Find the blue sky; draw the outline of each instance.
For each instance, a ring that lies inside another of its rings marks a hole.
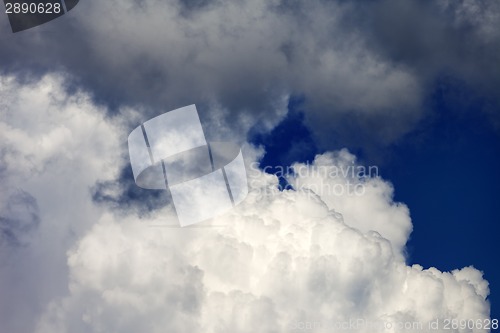
[[[429,102],[436,114],[432,120],[418,128],[393,149],[392,153],[395,157],[387,167],[387,174],[396,186],[396,199],[407,203],[410,207],[415,227],[409,245],[409,258],[412,263],[418,262],[426,266],[434,266],[447,270],[453,267],[472,265],[484,271],[486,278],[490,281],[492,310],[493,317],[498,316],[499,289],[496,281],[500,281],[500,270],[494,255],[500,250],[496,237],[499,231],[498,214],[499,198],[496,194],[497,185],[500,184],[500,162],[499,131],[480,110],[487,101],[476,97],[468,91],[464,84],[460,85],[441,81]]]

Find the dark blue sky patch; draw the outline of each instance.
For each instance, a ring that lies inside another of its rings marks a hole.
[[[249,142],[255,145],[261,145],[265,147],[266,153],[260,162],[262,167],[269,166],[288,166],[296,162],[312,162],[318,151],[310,131],[304,124],[303,98],[291,97],[288,106],[288,113],[281,123],[268,133],[256,133],[252,130],[249,135]]]
[[[278,172],[280,168],[289,166],[296,162],[312,162],[318,151],[311,134],[310,130],[305,126],[304,121],[303,105],[304,99],[297,97],[293,97],[289,99],[288,108],[288,113],[281,123],[268,133],[257,133],[257,131],[250,131],[249,140],[252,144],[259,146],[264,146],[266,152],[260,162],[261,169],[267,168],[267,172]],[[280,185],[282,189],[288,188],[289,184],[284,178],[280,178]]]
[[[497,236],[500,232],[498,208],[500,204],[498,189],[500,185],[500,135],[493,124],[489,115],[483,111],[488,102],[478,97],[464,84],[447,78],[443,78],[437,82],[435,90],[428,100],[428,106],[432,112],[417,128],[391,148],[390,161],[382,170],[384,177],[394,183],[395,189],[395,199],[409,205],[414,226],[414,230],[408,246],[410,264],[417,263],[427,267],[434,266],[441,270],[450,270],[471,265],[484,271],[486,279],[490,282],[492,309],[492,318],[498,318],[499,312],[497,306],[500,301],[500,269],[496,261],[492,259],[492,255],[500,252],[500,248]]]

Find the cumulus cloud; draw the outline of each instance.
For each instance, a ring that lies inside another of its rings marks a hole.
[[[488,285],[480,272],[470,267],[448,273],[433,268],[425,270],[419,265],[407,266],[399,249],[395,249],[389,240],[376,231],[362,231],[348,224],[358,222],[332,209],[317,195],[309,191],[280,191],[276,189],[277,180],[273,175],[254,175],[264,187],[253,188],[249,196],[237,209],[198,228],[168,228],[169,223],[158,224],[156,217],[139,220],[133,216],[118,220],[115,216],[105,214],[69,254],[70,278],[70,295],[51,304],[38,325],[38,332],[87,332],[110,331],[130,332],[139,331],[157,332],[172,331],[228,332],[288,332],[313,324],[315,332],[329,332],[340,323],[361,319],[367,323],[355,328],[355,332],[385,332],[387,325],[422,323],[423,327],[436,318],[488,318],[489,307],[485,299],[488,294]],[[373,193],[375,204],[362,206],[367,218],[380,209]],[[176,220],[168,212],[158,211],[158,218]],[[385,208],[389,217],[393,204],[389,199]]]
[[[376,230],[395,247],[397,254],[402,251],[411,232],[412,226],[408,208],[403,204],[393,202],[393,189],[391,184],[381,179],[376,166],[365,167],[356,164],[356,157],[344,149],[340,151],[316,156],[314,162],[310,165],[298,163],[292,165],[298,176],[287,178],[291,185],[299,189],[309,189],[315,191],[330,208],[343,213],[342,214],[349,225],[365,233],[371,230]]]
[[[48,75],[39,81],[23,85],[9,76],[1,77],[0,157],[2,177],[0,223],[3,236],[8,229],[20,242],[1,241],[0,246],[11,253],[0,256],[0,328],[9,332],[239,332],[285,332],[314,324],[316,332],[326,332],[349,319],[364,319],[366,324],[355,329],[359,332],[385,332],[387,323],[426,323],[437,318],[480,319],[489,317],[488,284],[477,269],[468,267],[450,272],[405,265],[404,249],[411,227],[408,207],[392,200],[392,185],[378,177],[361,178],[342,171],[333,176],[330,171],[357,165],[355,157],[346,150],[318,155],[313,164],[290,180],[297,190],[278,191],[278,178],[252,167],[264,151],[249,146],[245,147],[251,191],[245,201],[228,213],[191,228],[179,228],[171,206],[167,203],[145,214],[135,206],[110,206],[96,202],[92,190],[97,182],[117,182],[126,160],[126,137],[133,121],[139,123],[141,117],[126,108],[114,117],[107,117],[84,91],[65,93],[65,79],[59,75]],[[363,185],[365,192],[359,196],[325,190],[329,184],[351,185]],[[327,169],[328,173],[313,173],[310,168]],[[115,192],[126,190],[117,184]]]
[[[23,246],[13,242],[5,242],[11,255],[3,257],[2,286],[2,302],[2,326],[9,331],[65,332],[136,331],[286,331],[313,322],[320,332],[351,318],[362,318],[370,322],[427,322],[435,318],[486,318],[489,314],[488,285],[477,270],[469,268],[448,273],[405,264],[403,251],[411,226],[408,208],[392,201],[392,186],[378,177],[359,179],[348,174],[314,173],[310,168],[342,169],[356,164],[354,156],[345,151],[319,155],[305,173],[298,173],[292,182],[299,190],[278,192],[276,177],[249,167],[251,192],[248,198],[235,210],[208,223],[206,228],[173,228],[177,220],[168,205],[146,217],[131,209],[122,214],[93,203],[90,190],[97,180],[115,180],[122,165],[126,120],[105,118],[84,92],[66,95],[62,77],[51,75],[36,83],[21,86],[12,77],[2,77],[2,182],[2,197],[10,197],[2,211],[2,234],[18,234]],[[348,184],[358,182],[366,189],[362,196],[326,191],[325,184]],[[15,288],[13,282],[20,275],[25,276]],[[359,327],[359,331],[378,331],[373,328]],[[254,160],[260,152],[253,152]]]

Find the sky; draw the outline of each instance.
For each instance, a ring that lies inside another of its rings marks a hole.
[[[346,331],[341,324],[356,320],[355,332],[423,332],[438,319],[437,333],[446,331],[445,322],[474,320],[475,326],[458,332],[488,332],[478,325],[500,316],[500,269],[498,265],[498,193],[500,161],[500,77],[500,2],[472,0],[403,1],[281,0],[264,1],[188,0],[122,0],[101,2],[82,1],[64,16],[29,30],[12,33],[7,16],[0,12],[0,332],[243,332]],[[249,188],[248,197],[230,211],[191,227],[180,228],[169,191],[142,189],[135,184],[126,141],[133,128],[162,113],[195,103],[207,141],[229,141],[242,146]],[[371,167],[378,172],[361,175],[342,171]]]

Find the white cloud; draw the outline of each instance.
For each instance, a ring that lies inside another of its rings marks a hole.
[[[298,163],[293,166],[300,177],[294,178],[289,176],[290,183],[296,188],[308,188],[314,190],[329,207],[342,213],[345,222],[350,226],[356,228],[365,233],[371,230],[379,232],[384,238],[388,239],[395,248],[397,253],[401,253],[412,230],[412,226],[408,208],[403,204],[393,202],[393,189],[391,184],[381,179],[376,166],[361,166],[356,163],[356,157],[344,149],[340,151],[316,156],[313,164],[307,165]]]
[[[88,95],[79,91],[69,96],[64,90],[63,77],[56,75],[48,75],[38,82],[23,84],[16,81],[14,77],[0,76],[0,198],[2,202],[0,213],[0,233],[9,237],[0,237],[0,322],[1,332],[30,332],[38,314],[53,297],[64,294],[67,289],[67,277],[66,252],[87,230],[101,214],[101,210],[90,201],[90,188],[99,179],[115,178],[122,164],[119,138],[116,134],[119,124],[105,118],[102,110],[92,104]]]
[[[38,332],[53,332],[71,330],[77,332],[119,331],[123,332],[144,331],[153,332],[172,331],[229,332],[288,332],[291,328],[306,322],[322,323],[323,328],[314,332],[331,332],[328,328],[352,318],[362,318],[369,322],[420,322],[424,325],[436,318],[485,318],[490,314],[487,301],[488,286],[481,273],[471,267],[445,274],[435,269],[423,270],[418,264],[409,268],[388,241],[375,232],[362,233],[343,223],[340,214],[330,210],[320,198],[307,192],[270,192],[254,189],[245,202],[234,211],[211,222],[215,226],[186,229],[159,227],[155,217],[150,220],[140,220],[132,216],[118,221],[115,216],[105,215],[70,253],[70,296],[52,304],[40,323]],[[361,329],[357,332],[382,332],[386,330]],[[168,213],[160,211],[157,217],[169,219]]]
[[[100,109],[92,104],[83,91],[71,96],[64,93],[63,78],[51,74],[39,82],[23,85],[3,76],[0,93],[2,104],[0,153],[2,167],[2,197],[11,197],[15,186],[36,200],[37,212],[31,204],[26,212],[36,211],[40,221],[23,248],[9,246],[10,255],[1,257],[0,284],[0,319],[2,331],[47,333],[63,332],[287,332],[308,322],[323,325],[316,332],[330,332],[332,326],[352,318],[386,322],[413,321],[426,322],[435,318],[481,319],[489,316],[488,285],[479,271],[470,267],[448,273],[405,264],[402,250],[411,229],[408,208],[392,201],[392,187],[381,179],[365,180],[366,194],[359,197],[333,194],[327,191],[277,191],[277,177],[249,168],[251,192],[245,201],[234,210],[210,222],[190,228],[176,228],[177,222],[169,205],[144,217],[133,211],[109,210],[92,202],[89,188],[99,180],[115,180],[124,161],[122,153],[125,149],[129,111],[112,119],[103,117]],[[345,150],[317,156],[315,166],[331,167],[354,164],[354,157]],[[299,184],[357,181],[353,178],[333,180],[308,175],[294,179]],[[248,147],[251,163],[262,152]],[[386,330],[370,327],[357,332],[381,332]],[[9,212],[23,218],[14,208]],[[1,216],[10,211],[3,206]]]

